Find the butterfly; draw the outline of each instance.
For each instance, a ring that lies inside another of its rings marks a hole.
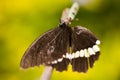
[[[60,72],[68,69],[68,65],[70,64],[72,65],[72,69],[73,71],[82,72],[87,72],[87,71],[89,67],[92,68],[94,64],[95,61],[98,60],[100,53],[100,49],[98,45],[100,44],[100,40],[98,40],[96,36],[89,30],[86,28],[80,26],[72,27],[64,22],[62,22],[55,28],[50,30],[42,35],[36,40],[33,42],[31,46],[27,49],[22,58],[20,64],[21,67],[25,69],[31,67],[38,66],[42,65],[51,66],[57,70],[57,71],[61,71]]]

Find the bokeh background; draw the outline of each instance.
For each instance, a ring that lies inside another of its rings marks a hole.
[[[0,80],[39,80],[40,76],[43,72],[44,66],[38,67],[30,68],[26,70],[20,70],[20,62],[21,58],[25,51],[34,40],[43,33],[52,28],[56,27],[59,23],[62,11],[67,7],[70,7],[72,4],[70,0],[0,0]],[[72,72],[71,67],[72,66],[69,66],[68,71],[60,72],[56,72],[54,69],[53,74],[51,80],[120,80],[120,0],[93,0],[96,1],[92,3],[82,7],[80,9],[77,16],[75,17],[78,19],[73,21],[72,26],[79,25],[89,28],[92,32],[96,34],[102,42],[100,46],[101,50],[101,54],[99,59],[95,64],[94,68],[93,69],[89,69],[87,73],[82,73]]]

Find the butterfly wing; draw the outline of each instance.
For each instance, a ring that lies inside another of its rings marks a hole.
[[[58,28],[51,30],[45,33],[32,43],[32,44],[26,51],[23,56],[21,60],[20,66],[23,68],[34,67],[32,66],[38,65],[38,66],[44,63],[46,61],[43,59],[46,54],[47,53],[43,53],[43,50],[44,52],[45,48],[48,44],[48,41],[49,43],[52,39],[54,34],[58,32],[56,31],[60,31],[59,30]]]
[[[72,63],[71,61],[73,71],[84,72],[86,72],[88,70],[88,66],[90,66],[92,69],[94,62],[98,59],[100,52],[100,48],[99,50],[98,44],[100,44],[100,42],[92,32],[85,28],[78,26],[76,28],[75,26],[73,30],[72,41],[72,55],[75,57],[72,59]]]
[[[35,41],[33,43],[27,50],[23,56],[21,61],[20,65],[22,68],[26,68],[36,66],[42,65],[42,64],[46,65],[50,65],[57,69],[58,71],[62,71],[68,68],[67,67],[67,66],[69,62],[67,61],[69,60],[64,59],[63,56],[64,55],[68,52],[69,40],[69,33],[66,28],[57,27],[57,28],[51,30],[45,33],[39,38]],[[63,65],[61,69],[58,65],[59,62],[62,66]]]

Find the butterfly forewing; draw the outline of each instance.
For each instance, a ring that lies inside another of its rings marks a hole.
[[[72,41],[72,54],[74,54],[74,58],[72,59],[72,63],[71,61],[73,71],[84,72],[86,72],[88,69],[89,64],[91,68],[92,67],[95,61],[98,59],[99,55],[99,48],[96,43],[96,40],[98,44],[99,42],[99,41],[94,34],[87,29],[79,26],[76,27],[75,26],[73,30]],[[90,64],[88,63],[89,61],[90,63]]]
[[[59,28],[54,28],[56,29],[53,29],[45,33],[32,43],[32,45],[27,49],[22,58],[20,66],[23,68],[34,67],[32,66],[43,64],[44,61],[45,63],[46,59],[43,59],[45,55],[46,56],[48,54],[42,52],[44,51],[46,46],[47,46],[49,41],[50,41],[55,37],[53,35],[57,33],[59,30]]]
[[[51,30],[45,33],[39,38],[35,41],[33,43],[27,50],[22,58],[20,66],[23,68],[33,67],[34,66],[38,66],[42,64],[49,65],[51,65],[59,71],[62,71],[67,69],[67,66],[69,62],[70,61],[64,58],[63,59],[63,55],[64,55],[68,52],[69,48],[69,35],[70,35],[68,30],[65,26],[65,28],[59,27],[56,28]],[[60,68],[59,64],[61,64],[61,67],[63,64],[63,68]]]

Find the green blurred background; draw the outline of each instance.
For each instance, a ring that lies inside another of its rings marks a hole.
[[[34,40],[40,35],[50,29],[53,28],[59,24],[59,21],[61,16],[62,10],[66,8],[66,7],[70,7],[72,4],[70,0],[0,0],[0,80],[39,80],[40,76],[41,75],[44,68],[44,66],[38,67],[36,67],[32,69],[30,68],[26,70],[20,70],[20,62],[21,58],[25,51]],[[94,0],[95,2],[93,3],[80,8],[80,9],[77,16],[75,17],[79,19],[78,21],[74,20],[72,24],[72,26],[79,25],[84,26],[88,28],[94,33],[98,36],[101,41],[102,42],[100,46],[101,50],[101,54],[99,59],[95,64],[94,68],[93,69],[89,69],[87,73],[83,74],[83,73],[72,72],[71,67],[70,65],[68,71],[65,71],[61,73],[54,70],[51,80],[120,80],[120,28],[120,0]]]

